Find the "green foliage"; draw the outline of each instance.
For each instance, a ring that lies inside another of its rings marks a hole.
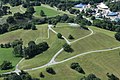
[[[85,74],[85,73],[78,63],[72,63],[70,67],[75,70],[79,72],[80,73]]]
[[[120,32],[118,32],[115,34],[115,38],[119,41],[120,41]]]
[[[63,45],[64,51],[69,52],[73,52],[73,50],[70,45],[69,45],[66,43]]]
[[[74,39],[74,38],[71,34],[70,36],[69,34],[68,39]]]
[[[113,74],[110,74],[108,73],[106,74],[109,79],[107,80],[118,80],[120,79]]]
[[[44,78],[45,76],[42,72],[39,74],[41,78]]]
[[[0,65],[0,69],[3,70],[7,70],[13,68],[12,63],[8,61],[2,61],[4,62]]]
[[[15,19],[11,16],[10,15],[7,19],[7,22],[11,24],[16,23]]]
[[[55,75],[56,73],[53,69],[52,67],[48,67],[47,69],[46,67],[46,72],[47,72],[51,74]]]
[[[97,77],[93,74],[90,74],[86,77],[84,77],[79,80],[101,80],[101,79]]]
[[[40,11],[40,16],[45,17],[46,16],[43,10]]]
[[[63,34],[59,33],[57,35],[58,38],[62,39],[62,35]]]

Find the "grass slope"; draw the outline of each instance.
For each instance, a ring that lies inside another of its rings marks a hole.
[[[38,38],[47,38],[47,24],[43,24],[45,25],[37,25],[37,30],[21,30],[23,29],[19,30],[18,30],[10,32],[0,35],[0,43],[3,43],[12,42],[13,40],[22,38],[23,42],[24,40],[24,45],[26,45],[29,41],[33,40],[34,41]]]
[[[93,53],[87,55],[81,56],[66,62],[56,65],[54,65],[52,66],[56,72],[56,75],[51,75],[47,73],[46,74],[45,68],[33,71],[28,72],[34,77],[38,77],[39,79],[39,73],[42,72],[43,72],[43,73],[45,76],[46,77],[40,80],[79,80],[82,75],[83,77],[83,74],[81,74],[71,69],[70,68],[70,64],[73,62],[78,62],[80,65],[84,70],[86,74],[84,75],[87,75],[91,73],[96,74],[97,77],[101,78],[101,80],[107,80],[106,73],[112,73],[118,77],[120,78],[119,73],[120,75],[120,68],[119,70],[120,64],[119,66],[120,58],[119,51],[120,51],[119,49],[117,50],[105,52]]]
[[[39,6],[36,6],[34,7],[36,12],[35,13],[34,15],[37,17],[41,16],[40,15],[40,11],[43,10],[44,12],[48,17],[58,15],[59,13],[59,12],[51,8],[46,7],[43,5]]]
[[[56,28],[53,28],[54,30],[60,33],[67,38],[68,38],[69,35],[72,35],[75,39],[74,40],[78,39],[91,33],[89,32],[91,31],[80,29],[80,27],[70,26],[69,24],[65,23],[60,23],[58,24],[57,24]],[[73,40],[68,39],[68,40],[73,41]]]
[[[97,30],[93,29],[94,30],[94,34],[91,36],[77,42],[72,44],[71,47],[73,48],[74,52],[72,53],[68,53],[64,51],[59,55],[57,56],[56,60],[58,61],[63,60],[70,57],[74,56],[78,54],[82,54],[81,53],[95,50],[106,49],[119,46],[119,42],[114,39],[113,37],[109,36],[111,34],[107,35],[109,32],[106,31],[106,33],[104,29],[104,31],[102,30],[101,33],[99,29],[99,33]],[[103,31],[103,34],[102,32]]]
[[[21,68],[19,69],[27,69],[35,67],[41,66],[49,62],[54,55],[62,48],[62,45],[66,42],[63,40],[58,39],[56,35],[52,32],[50,30],[50,38],[45,40],[45,39],[42,41],[47,41],[50,47],[48,50],[43,53],[38,55],[33,58],[28,60],[24,60],[24,61],[20,63],[19,67]],[[38,40],[39,42],[39,39]]]
[[[6,60],[12,62],[12,65],[15,66],[16,66],[16,65],[19,61],[21,58],[14,57],[13,52],[12,54],[12,49],[10,48],[4,49],[6,48],[0,48],[0,66],[2,64],[4,60]],[[13,70],[15,68],[8,70],[0,70],[0,73],[7,72]]]

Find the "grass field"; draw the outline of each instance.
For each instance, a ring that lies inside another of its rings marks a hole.
[[[87,35],[91,33],[89,32],[91,31],[80,29],[79,25],[78,27],[72,26],[68,25],[70,24],[64,23],[61,23],[57,24],[56,28],[53,28],[54,30],[60,33],[67,38],[68,38],[69,35],[71,35],[75,38],[72,40],[68,39],[71,41],[78,39]]]
[[[13,52],[12,54],[12,49],[11,48],[7,49],[3,48],[0,48],[0,66],[2,64],[4,60],[6,60],[12,62],[12,65],[15,66],[16,66],[17,62],[18,63],[21,58],[14,57]],[[8,70],[0,70],[0,73],[7,72],[13,70],[15,68]]]
[[[42,40],[45,41],[47,41],[48,45],[49,43],[50,48],[46,51],[44,53],[40,54],[33,58],[28,60],[23,60],[25,61],[21,62],[19,66],[20,66],[20,69],[27,69],[35,67],[41,66],[49,62],[54,55],[62,48],[62,45],[66,42],[63,40],[58,39],[56,35],[52,32],[50,30],[50,38],[46,40]],[[39,39],[38,40],[39,42]]]
[[[84,70],[86,74],[84,75],[87,75],[91,73],[95,74],[98,77],[102,79],[100,80],[107,80],[106,73],[112,73],[118,77],[120,78],[119,73],[120,75],[120,68],[119,70],[120,64],[119,65],[120,60],[120,56],[119,54],[120,50],[119,49],[117,50],[105,52],[93,53],[87,55],[81,56],[77,58],[71,60],[57,65],[54,65],[52,66],[55,71],[56,71],[56,75],[51,75],[47,73],[46,74],[45,68],[33,71],[28,72],[34,77],[38,77],[39,79],[39,73],[42,72],[43,72],[43,73],[45,76],[45,78],[40,80],[49,80],[47,79],[52,80],[79,80],[82,75],[83,77],[83,75],[71,69],[70,68],[70,64],[73,62],[78,62],[80,65]]]
[[[51,8],[46,7],[41,5],[42,6],[36,6],[34,7],[36,12],[35,13],[34,15],[37,17],[40,17],[40,11],[43,10],[46,16],[47,15],[49,17],[51,16],[55,16],[61,13],[59,13],[59,12]]]
[[[21,30],[23,29],[19,30],[18,30],[10,32],[0,35],[0,43],[5,43],[14,41],[16,39],[20,39],[20,38],[24,41],[24,45],[26,45],[29,41],[33,40],[34,41],[38,38],[47,38],[47,34],[48,36],[47,31],[47,24],[43,24],[45,25],[37,25],[37,30]],[[40,41],[40,40],[39,39],[39,41]]]
[[[68,53],[64,51],[59,55],[57,56],[56,60],[59,61],[63,60],[70,57],[74,56],[78,54],[80,54],[84,52],[93,51],[95,50],[106,49],[115,47],[120,46],[118,41],[113,38],[114,37],[109,36],[110,34],[108,36],[107,34],[111,32],[108,31],[108,32],[105,30],[101,30],[101,33],[100,30],[99,31],[97,27],[96,29],[92,29],[94,30],[94,34],[91,36],[77,42],[72,44],[71,47],[73,48],[74,52],[72,53]],[[111,35],[112,34],[114,33],[111,33]]]

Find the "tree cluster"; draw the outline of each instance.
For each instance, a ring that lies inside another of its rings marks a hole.
[[[0,17],[5,16],[3,15],[11,14],[10,10],[9,12],[10,8],[11,7],[5,6],[1,6],[0,9]]]
[[[84,70],[83,70],[79,64],[80,63],[72,63],[70,66],[71,68],[79,72],[80,73],[85,74]]]
[[[100,78],[96,77],[97,76],[93,74],[89,74],[86,78],[84,75],[84,77],[79,80],[102,80]]]
[[[18,45],[22,45],[23,43],[22,39],[18,40],[20,39],[17,39],[12,42],[9,42],[4,44],[0,44],[0,47],[3,48],[13,48]]]
[[[12,63],[9,61],[3,61],[3,62],[0,66],[0,70],[7,70],[13,68]]]
[[[93,21],[93,26],[100,27],[98,28],[106,29],[111,31],[115,31],[119,32],[120,30],[120,25],[119,25],[114,22],[109,20],[110,19],[106,19],[100,20],[96,19],[94,20]]]
[[[108,73],[106,74],[109,79],[107,80],[118,80],[120,79],[113,74],[110,74]]]
[[[21,70],[20,75],[18,75],[15,73],[13,73],[4,77],[4,80],[40,80],[37,78],[32,78],[31,75],[30,75],[26,72],[22,71]]]
[[[20,56],[25,58],[26,59],[32,58],[33,57],[47,50],[49,47],[47,43],[48,42],[44,42],[37,44],[33,41],[31,41],[28,43],[28,47],[24,47],[24,49],[21,44],[18,45],[14,47],[13,52],[14,55],[18,57]]]
[[[120,1],[116,1],[118,2],[114,2],[110,3],[110,2],[107,4],[111,11],[115,12],[120,11],[120,4],[119,6],[120,2]]]

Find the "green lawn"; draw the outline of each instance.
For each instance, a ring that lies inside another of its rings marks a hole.
[[[58,12],[58,11],[51,8],[49,6],[47,7],[43,5],[39,6],[36,6],[34,7],[36,12],[35,13],[34,15],[37,17],[41,16],[40,15],[40,11],[43,10],[45,14],[49,17],[51,16],[55,16],[61,13]]]
[[[26,45],[29,41],[33,40],[34,41],[38,38],[47,38],[47,34],[48,36],[47,31],[47,24],[43,24],[45,25],[37,25],[37,30],[24,30],[20,29],[22,30],[17,30],[10,32],[0,35],[0,43],[3,43],[12,42],[13,40],[22,38],[23,42],[24,40],[24,45]],[[40,40],[39,39],[39,41],[40,41]]]
[[[64,51],[59,55],[57,56],[56,60],[59,61],[63,60],[70,57],[74,56],[78,54],[80,54],[84,52],[92,51],[96,50],[105,49],[111,48],[119,46],[119,42],[112,37],[110,36],[109,31],[107,32],[106,30],[102,30],[101,33],[99,29],[97,32],[97,29],[95,29],[91,28],[94,30],[94,34],[91,36],[77,42],[72,44],[71,47],[73,48],[74,52],[72,53],[68,53]],[[113,36],[113,33],[111,33],[112,34]],[[107,34],[108,34],[109,34],[108,36]]]
[[[82,75],[83,77],[83,75],[75,71],[70,68],[70,64],[73,62],[78,62],[80,65],[84,70],[86,74],[84,75],[87,75],[91,73],[95,74],[98,77],[102,79],[100,80],[107,80],[106,73],[112,73],[118,77],[120,78],[119,73],[120,75],[120,68],[119,70],[120,64],[119,65],[120,60],[120,56],[119,54],[120,50],[119,49],[117,50],[105,52],[93,53],[78,57],[69,61],[56,65],[54,65],[52,66],[55,71],[56,71],[56,75],[51,75],[47,73],[46,74],[45,68],[40,69],[33,71],[28,72],[34,77],[38,77],[39,79],[39,73],[42,72],[43,72],[43,73],[45,76],[46,77],[40,80],[79,80]]]
[[[67,38],[68,38],[69,35],[72,35],[75,39],[74,40],[78,39],[87,35],[91,33],[89,32],[91,31],[80,29],[79,25],[78,27],[72,26],[68,25],[70,24],[64,23],[61,23],[57,24],[56,28],[53,28],[54,30],[60,33]],[[73,40],[68,39],[68,40],[73,41]]]
[[[52,32],[50,30],[50,38],[42,41],[47,41],[50,47],[48,50],[41,54],[40,54],[33,58],[28,60],[23,60],[25,61],[21,62],[19,66],[20,66],[20,69],[27,69],[35,67],[41,66],[49,62],[54,55],[62,48],[62,45],[66,42],[64,40],[58,39],[56,35]],[[39,42],[39,39],[38,40]]]
[[[15,66],[16,66],[16,65],[20,60],[21,58],[14,57],[13,52],[12,54],[12,49],[10,48],[5,49],[7,48],[0,48],[0,66],[2,64],[4,60],[6,60],[12,62],[12,65]],[[10,70],[0,70],[0,73],[8,72],[9,71],[14,70],[14,68]]]
[[[90,27],[93,31],[105,34],[109,36],[114,38],[114,36],[116,32],[111,31],[99,28],[98,28],[94,26],[89,26],[89,29]]]

